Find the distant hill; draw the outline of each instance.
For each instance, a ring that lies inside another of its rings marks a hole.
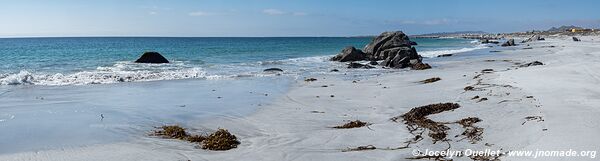
[[[455,32],[446,32],[432,33],[416,35],[412,35],[412,36],[419,37],[436,36],[434,37],[454,36],[461,35],[474,34],[478,34],[476,35],[483,34],[487,34],[486,32],[480,31],[459,31]]]
[[[557,28],[558,27],[553,27],[546,31],[551,32],[562,32],[567,30],[576,29],[583,29],[582,27],[574,26],[575,25],[572,25],[568,26],[561,26]]]

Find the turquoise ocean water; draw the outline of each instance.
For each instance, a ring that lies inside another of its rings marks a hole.
[[[326,72],[332,66],[332,62],[325,61],[329,57],[336,54],[346,46],[364,47],[373,38],[365,37],[300,37],[230,38],[188,38],[117,37],[113,38],[8,38],[0,39],[0,74],[0,85],[68,85],[99,84],[161,80],[190,79],[227,79],[241,77],[270,76],[261,70],[270,67],[278,67],[287,71],[283,74],[294,76],[314,72]],[[420,54],[427,57],[443,54],[467,51],[480,47],[471,40],[463,39],[426,39],[412,38],[420,45],[416,46]],[[137,64],[131,63],[145,51],[158,51],[173,63],[167,64]]]

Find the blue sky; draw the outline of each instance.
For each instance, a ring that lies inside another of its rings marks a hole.
[[[537,29],[547,29],[552,26],[567,25],[577,25],[592,28],[600,28],[600,1],[588,0],[501,0],[494,1],[472,0],[317,0],[138,0],[101,0],[96,1],[80,0],[1,0],[0,5],[0,37],[41,36],[344,36],[371,35],[390,30],[401,30],[411,34],[454,31],[475,30],[490,32],[510,32]]]

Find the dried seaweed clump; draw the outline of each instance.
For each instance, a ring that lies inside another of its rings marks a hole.
[[[393,121],[397,121],[398,119],[402,118],[411,132],[415,131],[420,128],[424,128],[429,130],[428,136],[429,136],[435,141],[446,140],[447,132],[450,128],[442,123],[433,121],[433,120],[426,118],[426,116],[443,112],[456,109],[460,107],[460,105],[456,103],[439,103],[437,104],[432,104],[411,109],[410,111],[400,116],[392,118]]]
[[[154,135],[164,137],[162,138],[177,139],[184,140],[189,136],[186,132],[185,129],[177,125],[167,125],[169,126],[164,126],[160,127],[160,130],[154,131]]]
[[[202,149],[215,150],[227,150],[235,148],[241,143],[238,141],[236,136],[228,132],[228,130],[224,129],[218,129],[217,131],[211,134],[202,141]]]
[[[401,116],[404,120],[408,122],[425,119],[426,116],[433,114],[441,113],[442,112],[456,109],[460,107],[460,105],[456,103],[439,103],[437,104],[432,104],[424,106],[414,108],[409,111]]]
[[[208,136],[198,135],[191,135],[186,132],[184,128],[176,125],[165,126],[159,127],[159,130],[154,131],[154,135],[163,137],[163,138],[183,140],[193,143],[197,143],[201,144],[202,149],[215,150],[227,150],[232,149],[237,147],[241,143],[237,140],[236,136],[230,133],[225,129],[220,129],[213,133]]]
[[[462,125],[465,130],[459,135],[466,136],[460,140],[467,139],[472,143],[473,145],[482,139],[483,130],[485,129],[475,126],[474,125],[474,124],[482,121],[480,118],[474,117],[470,117],[459,120],[455,123]]]
[[[442,79],[438,77],[434,77],[432,78],[427,79],[420,81],[420,82],[424,84],[436,82]]]
[[[347,123],[343,125],[332,127],[335,128],[342,129],[357,128],[362,127],[368,125],[368,124],[369,123],[358,120],[354,120],[356,121],[352,121]]]
[[[474,124],[483,121],[479,118],[475,117],[470,117],[462,119],[458,121],[456,122],[464,127],[472,126]]]

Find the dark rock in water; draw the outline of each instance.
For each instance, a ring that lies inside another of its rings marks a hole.
[[[376,61],[370,61],[369,64],[372,65],[378,65],[378,62]]]
[[[335,56],[330,59],[332,61],[338,61],[343,62],[354,61],[358,61],[365,60],[366,56],[365,53],[360,50],[350,46],[343,49],[341,53]]]
[[[531,66],[544,65],[542,62],[536,61],[534,61],[532,62],[520,65],[519,67],[527,67]]]
[[[497,52],[502,52],[497,50],[491,50],[493,51],[488,51],[492,53]]]
[[[580,39],[576,37],[572,37],[573,41],[582,41]]]
[[[454,55],[452,54],[442,54],[440,55],[436,56],[438,57],[449,57]]]
[[[337,69],[332,69],[331,72],[339,72],[339,70]]]
[[[521,43],[531,42],[536,41],[541,41],[546,39],[544,38],[543,38],[538,35],[535,35],[531,36],[531,37],[527,39],[522,41]]]
[[[505,47],[508,46],[515,46],[516,44],[515,45],[514,39],[509,39],[509,40],[502,44],[501,46]]]
[[[416,42],[412,41],[410,41],[410,45],[414,46],[418,45]]]
[[[135,61],[135,63],[169,63],[169,61],[167,59],[157,52],[145,52],[140,58]]]
[[[262,71],[266,72],[283,72],[283,70],[279,68],[269,68]]]
[[[533,49],[533,47],[524,47],[526,48],[521,48],[524,49]]]
[[[352,62],[348,64],[348,68],[361,68],[368,69],[375,68],[367,64],[363,64]]]

